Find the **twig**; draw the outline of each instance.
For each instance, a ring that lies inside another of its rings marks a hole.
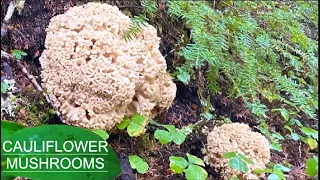
[[[25,67],[16,59],[11,55],[2,50],[1,51],[1,57],[3,57],[9,60],[11,60],[16,63],[19,68],[20,68],[23,73],[32,83],[37,91],[42,93],[44,96],[47,102],[47,103],[52,105],[51,101],[48,95],[44,92],[42,88],[37,82],[35,77],[29,73]],[[53,106],[51,106],[55,109],[56,113],[62,122],[66,122],[65,121],[60,115],[59,111]]]
[[[3,22],[1,26],[1,37],[2,37],[6,36],[7,32],[7,24],[9,23],[12,16],[16,7],[16,5],[15,1],[11,1],[7,10],[7,12],[3,20]],[[2,56],[2,51],[1,54]]]
[[[168,57],[167,56],[175,51],[175,49],[173,49],[165,55],[164,58]]]

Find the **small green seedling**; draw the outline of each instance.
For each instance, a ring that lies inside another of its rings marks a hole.
[[[146,173],[149,167],[148,165],[143,159],[136,155],[131,155],[130,157],[129,155],[129,160],[131,168],[136,169],[139,173],[144,174]]]
[[[7,92],[8,84],[5,82],[1,82],[1,93],[4,94]]]
[[[271,173],[268,176],[268,180],[286,180],[286,176],[285,176],[284,172],[286,173],[290,171],[291,169],[284,166],[280,164],[278,164],[272,165],[271,163],[271,167],[273,168],[261,170],[258,169],[254,170],[255,173],[260,174],[267,173]]]
[[[185,176],[187,180],[196,180],[194,179],[200,180],[204,180],[206,179],[208,175],[206,171],[202,167],[206,166],[205,165],[201,159],[195,156],[188,153],[185,155],[187,155],[188,161],[182,157],[175,156],[171,156],[169,157],[170,163],[170,169],[175,173],[185,173]]]
[[[134,137],[138,136],[143,133],[147,124],[147,118],[144,116],[138,114],[134,114],[131,118],[127,117],[125,117],[123,121],[116,125],[118,129],[124,130],[123,129],[127,128],[127,133],[128,131],[129,136]]]
[[[307,159],[306,164],[306,174],[311,177],[315,177],[318,176],[318,158],[317,156],[313,156],[312,158]]]
[[[16,59],[21,60],[22,58],[22,56],[27,56],[27,53],[23,51],[14,49],[15,50],[11,50],[12,57],[13,55]]]
[[[247,173],[249,169],[248,168],[247,163],[252,164],[254,164],[254,162],[252,161],[244,155],[240,153],[233,152],[229,152],[224,154],[223,153],[223,158],[225,158],[230,159],[228,163],[230,167],[236,170],[240,170],[243,173]]]
[[[190,76],[189,72],[185,71],[183,68],[179,67],[175,68],[178,70],[176,71],[172,74],[178,78],[178,80],[179,80],[186,85],[190,82]]]
[[[176,128],[172,125],[166,125],[160,124],[154,121],[150,121],[151,124],[163,127],[167,130],[165,130],[157,129],[154,134],[155,139],[160,140],[158,141],[162,144],[166,144],[172,142],[173,142],[178,145],[181,145],[185,140],[187,135],[189,135],[192,131],[192,127],[190,126],[185,127],[182,129],[181,130]]]
[[[289,121],[290,115],[291,114],[288,110],[283,108],[278,108],[280,109],[272,109],[271,112],[275,112],[279,111],[282,117],[287,121]]]
[[[300,131],[306,135],[307,137],[300,136],[300,138],[304,143],[308,144],[311,149],[314,149],[318,147],[318,142],[317,144],[318,138],[318,131],[308,127],[303,126],[303,127],[300,128]]]
[[[276,132],[271,133],[268,129],[268,127],[265,121],[266,120],[261,119],[260,121],[259,130],[265,135],[270,138],[271,141],[269,146],[271,150],[276,150],[274,151],[282,152],[282,144],[279,143],[279,140],[284,139],[282,135]]]

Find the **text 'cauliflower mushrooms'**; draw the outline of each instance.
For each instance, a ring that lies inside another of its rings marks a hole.
[[[160,39],[155,28],[150,25],[145,26],[138,35],[127,43],[120,35],[127,30],[132,23],[131,19],[120,11],[117,7],[106,4],[96,3],[89,3],[85,5],[70,8],[66,13],[52,18],[47,29],[45,49],[40,58],[42,69],[41,74],[44,86],[47,90],[54,106],[66,120],[66,124],[95,129],[111,129],[117,123],[121,122],[125,116],[129,117],[136,113],[150,117],[162,109],[169,108],[176,94],[176,87],[171,78],[166,72],[166,62],[159,50]]]
[[[265,169],[265,165],[269,162],[270,158],[269,142],[264,136],[257,132],[252,132],[249,126],[245,124],[239,123],[233,123],[231,124],[224,124],[219,127],[215,127],[208,135],[207,140],[205,161],[218,170],[223,174],[224,179],[228,179],[232,177],[237,177],[241,180],[246,179],[258,179],[257,175],[253,173],[253,170],[258,169]],[[228,164],[229,159],[223,158],[222,155],[228,152],[232,152],[241,153],[254,162],[254,164],[247,164],[249,171],[244,174],[237,170],[231,168]]]

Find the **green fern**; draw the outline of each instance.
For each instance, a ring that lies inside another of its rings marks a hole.
[[[126,31],[121,32],[121,34],[122,38],[126,41],[130,41],[142,31],[143,26],[146,26],[146,22],[148,19],[143,15],[139,15],[141,16],[135,16],[132,21],[132,25],[131,23],[129,27]]]
[[[206,75],[207,86],[211,93],[219,93],[222,89],[219,83],[223,82],[228,88],[228,95],[232,97],[242,96],[246,101],[248,108],[260,118],[266,118],[266,107],[258,100],[258,94],[271,101],[275,100],[282,101],[298,113],[302,112],[312,119],[316,119],[318,92],[318,36],[311,32],[317,31],[318,2],[287,2],[265,1],[260,2],[246,1],[221,2],[217,4],[218,9],[213,10],[208,3],[200,1],[168,1],[168,12],[171,17],[181,19],[190,29],[191,42],[178,53],[186,60],[181,67],[185,76],[192,76],[194,70],[205,67],[209,69]],[[258,109],[254,107],[262,107],[265,109]]]

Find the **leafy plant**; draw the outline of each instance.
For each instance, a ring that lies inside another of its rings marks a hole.
[[[312,158],[307,159],[306,164],[306,174],[309,176],[313,177],[318,176],[318,158],[317,156],[313,156]]]
[[[4,82],[1,82],[1,93],[4,94],[7,92],[8,84]]]
[[[129,160],[131,168],[136,169],[139,173],[144,174],[146,173],[149,167],[148,165],[143,159],[136,155],[131,155],[130,157],[129,155]]]
[[[121,34],[122,38],[126,41],[130,41],[142,31],[143,26],[146,26],[147,17],[144,15],[138,15],[140,16],[135,16],[132,21],[132,25],[131,23],[129,27],[126,31],[121,32]]]
[[[232,152],[228,152],[224,154],[223,153],[223,158],[225,158],[230,159],[228,163],[230,167],[236,170],[240,170],[243,173],[247,173],[249,169],[248,168],[247,163],[252,164],[254,164],[254,162],[249,159],[244,155],[240,153]]]
[[[318,142],[317,144],[318,138],[318,131],[308,127],[302,126],[300,129],[300,131],[306,135],[308,137],[300,136],[299,136],[302,141],[307,144],[308,144],[311,149],[314,149],[318,147]]]
[[[186,127],[180,130],[180,129],[175,128],[175,126],[171,125],[166,125],[160,124],[152,120],[150,123],[151,124],[163,127],[167,130],[157,129],[154,134],[155,139],[159,140],[159,142],[163,144],[167,144],[171,142],[173,142],[178,145],[181,145],[185,140],[188,134],[189,134],[192,132],[192,128],[189,126]]]
[[[128,134],[132,137],[134,137],[138,136],[142,133],[144,132],[145,128],[146,124],[147,126],[148,121],[146,117],[138,114],[134,114],[131,118],[127,117],[125,117],[123,121],[116,125],[118,129],[127,129]]]
[[[170,169],[175,173],[185,173],[185,176],[187,180],[193,180],[195,179],[200,180],[204,180],[206,179],[208,175],[206,171],[201,167],[204,167],[205,166],[202,160],[199,158],[188,153],[185,155],[187,155],[188,161],[182,157],[172,156],[169,157],[170,163]]]
[[[314,148],[318,147],[318,131],[314,129],[307,127],[306,127],[298,120],[293,119],[293,120],[283,127],[289,131],[293,140],[297,141],[300,140],[305,143],[308,144],[311,149],[316,149]],[[299,129],[305,136],[299,134],[295,132],[294,131],[290,126],[290,125],[294,125],[292,124],[297,124],[299,128]]]
[[[277,151],[282,151],[281,141],[286,140],[279,132],[269,132],[264,122],[269,119],[270,114],[279,113],[287,123],[294,118],[298,118],[304,115],[311,119],[317,120],[318,102],[318,38],[316,34],[318,24],[318,2],[283,2],[265,1],[261,2],[251,1],[226,1],[217,2],[214,10],[210,3],[201,1],[168,1],[168,13],[172,17],[182,21],[190,30],[189,41],[186,46],[179,49],[178,54],[184,61],[182,65],[176,68],[175,76],[186,85],[190,81],[190,77],[200,70],[207,69],[205,77],[206,86],[211,94],[226,93],[230,98],[242,97],[250,111],[257,116],[261,124],[260,129],[271,141],[270,148]],[[300,139],[306,143],[313,149],[317,147],[317,140],[309,134],[304,138],[296,132],[292,132],[291,136],[295,139]],[[270,111],[266,105],[274,103],[282,105]]]
[[[107,140],[109,138],[109,134],[104,130],[103,130],[97,129],[99,130],[92,130],[92,132],[93,132],[105,140]]]
[[[21,60],[23,56],[27,56],[27,53],[23,51],[14,49],[15,50],[11,50],[12,57],[13,55],[16,59]]]
[[[157,11],[158,7],[157,1],[155,0],[143,0],[141,3],[141,5],[146,9],[144,10],[147,15],[153,17]]]
[[[268,180],[286,180],[286,177],[284,173],[288,173],[290,170],[290,169],[280,164],[271,164],[271,166],[272,168],[261,170],[257,169],[253,171],[258,174],[269,173],[268,178]]]
[[[259,130],[271,140],[270,145],[269,144],[270,149],[275,150],[281,152],[282,150],[282,146],[279,141],[284,139],[282,135],[276,132],[271,133],[268,129],[267,125],[265,121],[266,120],[261,119],[260,121]]]
[[[180,67],[175,68],[178,70],[174,72],[173,75],[175,76],[182,82],[186,85],[189,83],[190,79],[190,74],[182,68]]]

